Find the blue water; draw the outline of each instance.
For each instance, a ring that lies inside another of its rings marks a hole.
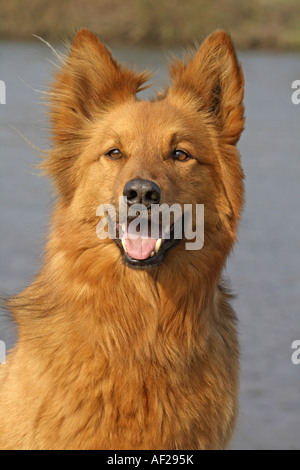
[[[246,128],[239,145],[246,177],[247,202],[240,229],[239,241],[225,271],[238,297],[234,304],[239,318],[240,339],[242,352],[241,411],[233,449],[300,449],[300,367],[291,364],[292,342],[300,338],[300,206],[300,106],[291,104],[292,82],[300,78],[300,54],[240,53],[246,80]],[[54,66],[51,62],[54,58],[48,48],[39,42],[27,43],[0,42],[0,79],[6,83],[6,105],[0,105],[0,292],[8,294],[16,293],[30,283],[38,269],[53,198],[52,190],[48,181],[40,177],[33,165],[38,162],[38,154],[7,123],[14,125],[35,145],[47,149],[49,135],[42,94],[36,93],[35,88],[44,91]],[[162,65],[166,63],[166,53],[154,50],[124,50],[113,51],[118,58],[141,69],[149,66],[158,72],[152,83],[158,88],[166,83],[166,72]],[[0,321],[0,340],[5,341],[8,348],[14,344],[16,333],[10,321],[3,317]]]

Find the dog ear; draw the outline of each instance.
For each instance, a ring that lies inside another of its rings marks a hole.
[[[135,97],[137,93],[145,88],[144,84],[149,78],[149,74],[145,73],[138,74],[133,71],[120,66],[106,47],[93,33],[86,29],[81,29],[76,36],[72,46],[71,51],[64,64],[57,74],[51,88],[50,99],[50,118],[53,128],[53,136],[56,143],[63,143],[77,136],[79,131],[83,128],[85,123],[91,122],[95,115],[106,110],[116,102],[120,103],[131,97]]]
[[[197,110],[207,113],[214,118],[224,143],[231,145],[235,145],[239,139],[244,125],[244,107],[243,103],[244,91],[244,79],[242,70],[238,62],[232,42],[229,36],[223,31],[217,31],[206,39],[193,58],[189,58],[186,63],[177,60],[171,66],[170,72],[172,84],[168,94],[174,98],[180,96],[191,103],[191,93],[194,102],[196,97]]]

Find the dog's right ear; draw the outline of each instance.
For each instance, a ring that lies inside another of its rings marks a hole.
[[[93,33],[86,29],[81,29],[76,36],[72,46],[71,51],[64,64],[57,74],[51,88],[50,99],[50,118],[53,128],[53,137],[57,144],[65,142],[75,138],[86,123],[92,122],[96,115],[104,111],[117,102],[121,103],[131,97],[135,97],[137,93],[145,88],[144,84],[149,78],[149,74],[145,73],[138,74],[131,70],[121,67],[106,47]]]

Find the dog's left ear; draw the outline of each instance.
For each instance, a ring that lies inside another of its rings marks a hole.
[[[170,71],[172,82],[168,95],[174,99],[183,99],[188,103],[195,103],[198,110],[210,115],[215,118],[218,129],[225,144],[235,145],[239,139],[244,125],[244,107],[243,103],[244,91],[244,79],[242,70],[238,62],[231,39],[224,31],[217,31],[206,39],[192,59],[188,59],[186,63],[176,60],[172,65]]]

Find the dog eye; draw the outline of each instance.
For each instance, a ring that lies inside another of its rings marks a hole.
[[[172,158],[177,161],[184,162],[185,162],[191,159],[192,158],[187,152],[180,150],[176,149],[172,154]]]
[[[122,155],[119,149],[113,149],[109,151],[106,155],[106,156],[112,160],[116,160],[121,158],[122,156]]]

